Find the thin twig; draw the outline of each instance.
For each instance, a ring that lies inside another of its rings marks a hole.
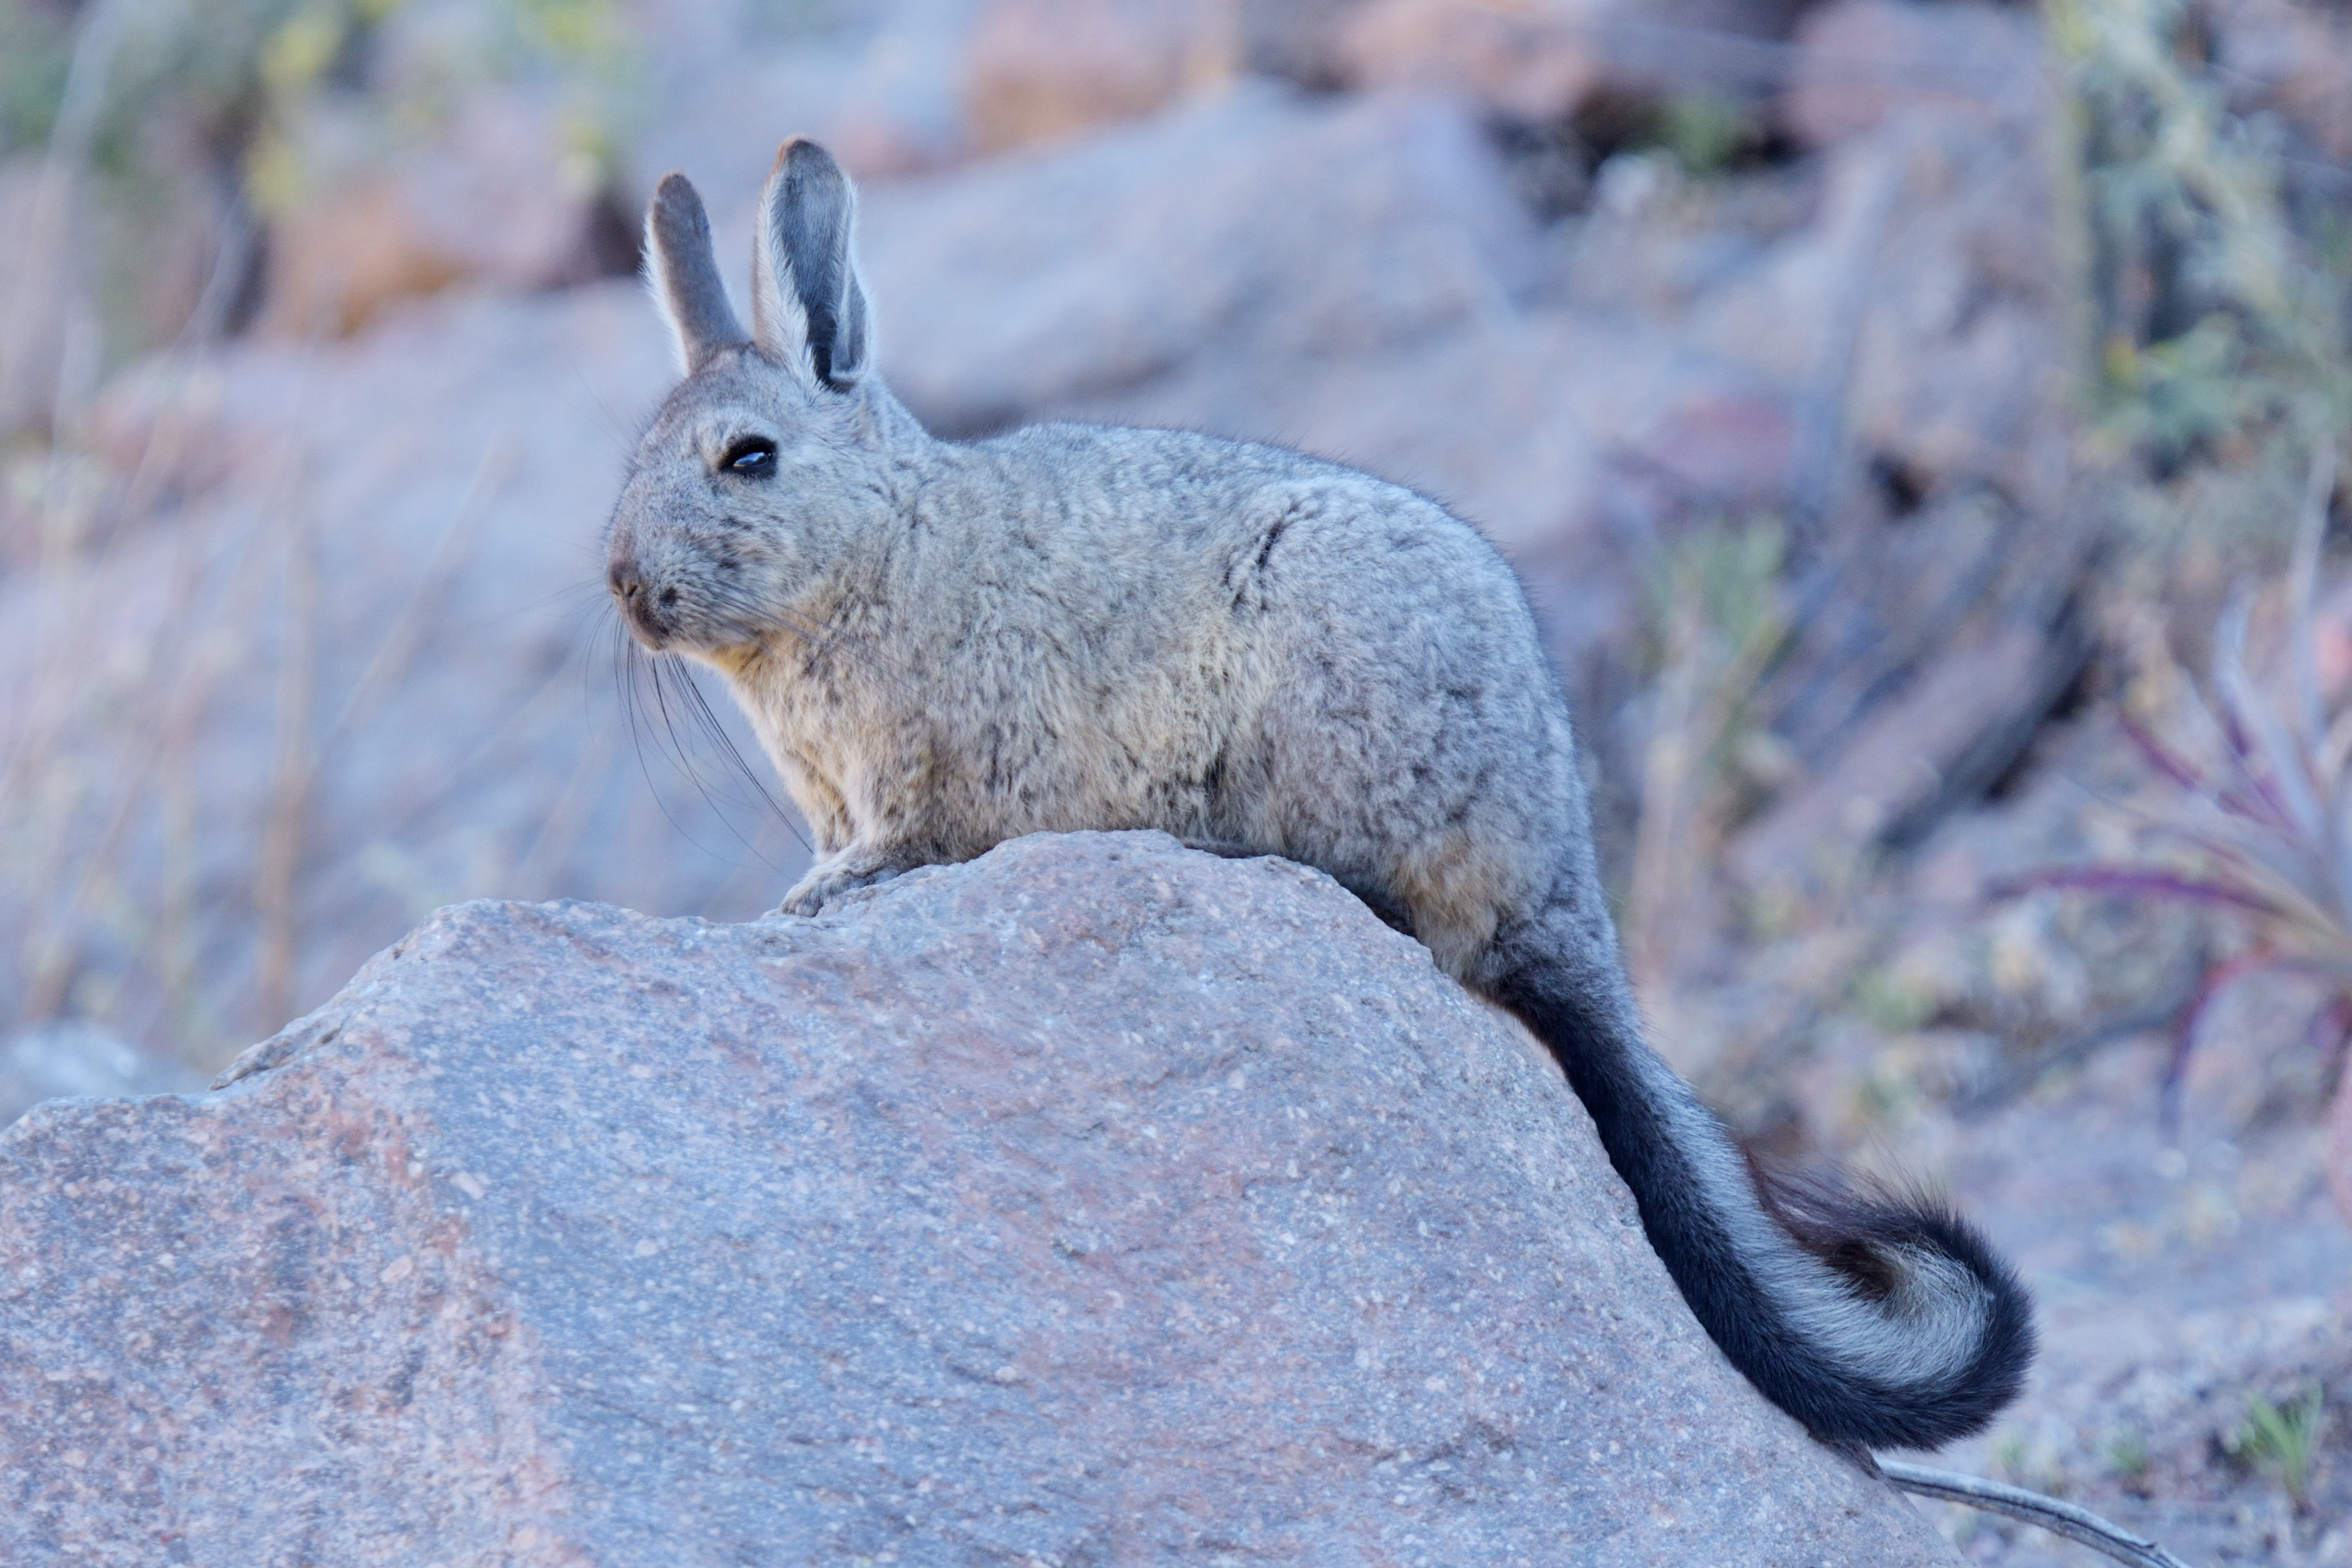
[[[2013,1067],[1958,1099],[1953,1109],[1964,1118],[1987,1115],[2032,1090],[2051,1073],[2083,1061],[2109,1044],[2177,1024],[2181,1010],[2197,993],[2193,983],[2153,1004],[2112,1016],[2086,1030],[2078,1033],[2029,1062]]]
[[[2074,1541],[2112,1559],[2139,1568],[2189,1568],[2188,1564],[2152,1541],[2135,1534],[2086,1510],[2044,1494],[1951,1471],[1879,1458],[1877,1469],[1899,1489],[2015,1519]]]

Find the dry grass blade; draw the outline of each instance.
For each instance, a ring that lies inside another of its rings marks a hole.
[[[256,994],[265,1026],[289,1016],[296,953],[296,911],[304,834],[309,822],[316,761],[308,733],[319,629],[317,536],[309,507],[296,506],[287,515],[276,701],[276,756],[255,871],[253,898],[257,926]]]
[[[1622,928],[1631,972],[1654,1008],[1670,1007],[1679,967],[1696,948],[1705,870],[1726,826],[1728,751],[1766,668],[1786,640],[1790,624],[1775,587],[1783,549],[1780,527],[1769,520],[1704,536],[1678,551],[1667,568],[1659,617],[1660,665],[1643,759],[1640,809]]]

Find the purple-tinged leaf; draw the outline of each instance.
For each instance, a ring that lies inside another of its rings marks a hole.
[[[2225,805],[2240,815],[2266,823],[2279,832],[2291,835],[2297,831],[2292,812],[2273,784],[2255,764],[2259,750],[2249,738],[2241,715],[2226,702],[2217,721],[2225,738],[2236,771],[2247,790],[2229,789],[2221,797]]]
[[[2119,708],[2116,714],[2120,729],[2152,768],[2165,775],[2184,789],[2197,795],[2219,799],[2223,791],[2208,781],[2194,766],[2171,750],[2150,731]]]
[[[2095,892],[2123,893],[2182,899],[2196,902],[2240,907],[2279,919],[2294,918],[2278,901],[2252,889],[2165,871],[2125,866],[2092,865],[2044,868],[1995,884],[1990,892],[1993,899],[2009,899],[2043,889],[2067,889]]]
[[[2315,1014],[2306,1029],[2306,1040],[2326,1058],[2330,1068],[2335,1066],[2335,1059],[2352,1036],[2352,995],[2340,989],[2332,994],[2321,1009]]]
[[[2186,695],[2208,727],[2222,741],[2227,768],[2210,772],[2170,752],[2180,766],[2198,780],[2189,792],[2229,814],[2288,835],[2294,831],[2283,805],[2273,793],[2266,792],[2252,765],[2252,749],[2242,725],[2225,705],[2221,711],[2192,688]]]
[[[2332,438],[2321,441],[2311,455],[2289,567],[2289,630],[2295,695],[2303,735],[2307,747],[2315,750],[2326,732],[2315,662],[2313,610],[2319,557],[2336,481],[2336,457]]]
[[[2294,962],[2266,948],[2256,948],[2209,965],[2174,1020],[2171,1045],[2158,1088],[2159,1124],[2168,1141],[2178,1142],[2181,1089],[2196,1042],[2196,1031],[2202,1017],[2222,990],[2243,975],[2271,967],[2292,967]]]
[[[2308,753],[2246,674],[2243,658],[2250,605],[2242,595],[2226,611],[2217,635],[2214,678],[2231,719],[2253,736],[2263,766],[2252,775],[2267,798],[2281,801],[2284,815],[2304,844],[2316,844],[2324,838],[2326,831]]]

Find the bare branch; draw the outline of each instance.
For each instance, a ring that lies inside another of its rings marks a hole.
[[[1903,1490],[2010,1517],[2070,1539],[2112,1559],[2139,1568],[2189,1568],[2186,1563],[2152,1541],[2138,1536],[2086,1510],[2047,1495],[1990,1480],[1933,1468],[1879,1458],[1876,1466],[1885,1478]]]

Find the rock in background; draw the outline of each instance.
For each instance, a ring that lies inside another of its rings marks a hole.
[[[151,1056],[85,1022],[65,1021],[24,1031],[0,1047],[0,1127],[5,1127],[36,1105],[53,1100],[116,1098],[191,1092],[202,1088],[202,1079],[181,1063]]]
[[[586,904],[471,904],[445,911],[370,963],[329,1005],[247,1055],[223,1093],[45,1108],[0,1137],[1,1554],[12,1562],[687,1564],[803,1560],[1685,1564],[1950,1562],[1906,1502],[1810,1438],[1734,1374],[1692,1321],[1549,1058],[1322,875],[1274,859],[1226,862],[1134,833],[1032,837],[844,900],[820,918],[724,927]]]

